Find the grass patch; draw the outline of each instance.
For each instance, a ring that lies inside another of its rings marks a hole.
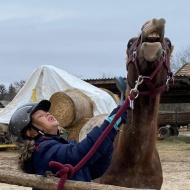
[[[169,142],[182,143],[180,142],[186,143],[190,143],[190,136],[178,135],[180,136],[171,136],[163,139],[163,141]]]
[[[178,136],[172,136],[165,138],[162,140],[157,140],[157,141],[156,145],[159,151],[175,151],[173,150],[179,151],[183,151],[190,150],[190,136],[180,135]]]

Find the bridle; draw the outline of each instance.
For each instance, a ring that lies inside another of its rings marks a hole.
[[[147,85],[148,89],[148,91],[143,91],[139,92],[139,94],[149,96],[153,96],[157,94],[168,90],[169,88],[169,82],[172,81],[173,81],[173,75],[170,68],[170,61],[168,58],[166,51],[166,41],[167,40],[163,39],[162,47],[163,51],[162,56],[159,61],[157,66],[154,71],[149,75],[151,76],[145,76],[141,75],[139,67],[139,65],[137,57],[137,49],[140,44],[141,39],[141,35],[140,35],[135,42],[135,45],[132,54],[128,59],[127,64],[127,71],[128,69],[129,64],[134,64],[137,72],[138,78],[140,75],[141,79],[141,83],[143,82]],[[155,87],[155,86],[152,81],[162,66],[164,66],[165,67],[167,71],[167,75],[166,82],[162,85],[159,87]],[[128,83],[131,88],[133,88],[133,86],[130,82],[129,78],[127,76]]]

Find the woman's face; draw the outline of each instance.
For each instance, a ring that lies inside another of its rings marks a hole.
[[[35,112],[32,116],[32,124],[39,129],[44,131],[45,133],[52,134],[57,134],[59,124],[58,122],[53,115],[52,115],[48,112],[46,112],[42,110],[39,110]]]

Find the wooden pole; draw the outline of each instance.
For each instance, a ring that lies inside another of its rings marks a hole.
[[[14,185],[17,185],[27,187],[31,187],[46,190],[56,190],[59,179],[60,178],[52,177],[47,177],[39,176],[32,174],[27,174],[17,171],[10,171],[0,170],[0,182],[3,183]],[[66,180],[63,190],[110,190],[136,190],[138,189],[122,187],[110,185],[105,185],[92,182],[82,182],[76,181]]]

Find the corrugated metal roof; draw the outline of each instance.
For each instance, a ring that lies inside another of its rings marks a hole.
[[[190,78],[190,63],[187,63],[183,65],[175,74],[175,76],[189,76]]]
[[[115,78],[113,77],[108,77],[106,78],[95,78],[83,79],[81,80],[87,81],[92,80],[90,81],[103,80],[113,80]]]

